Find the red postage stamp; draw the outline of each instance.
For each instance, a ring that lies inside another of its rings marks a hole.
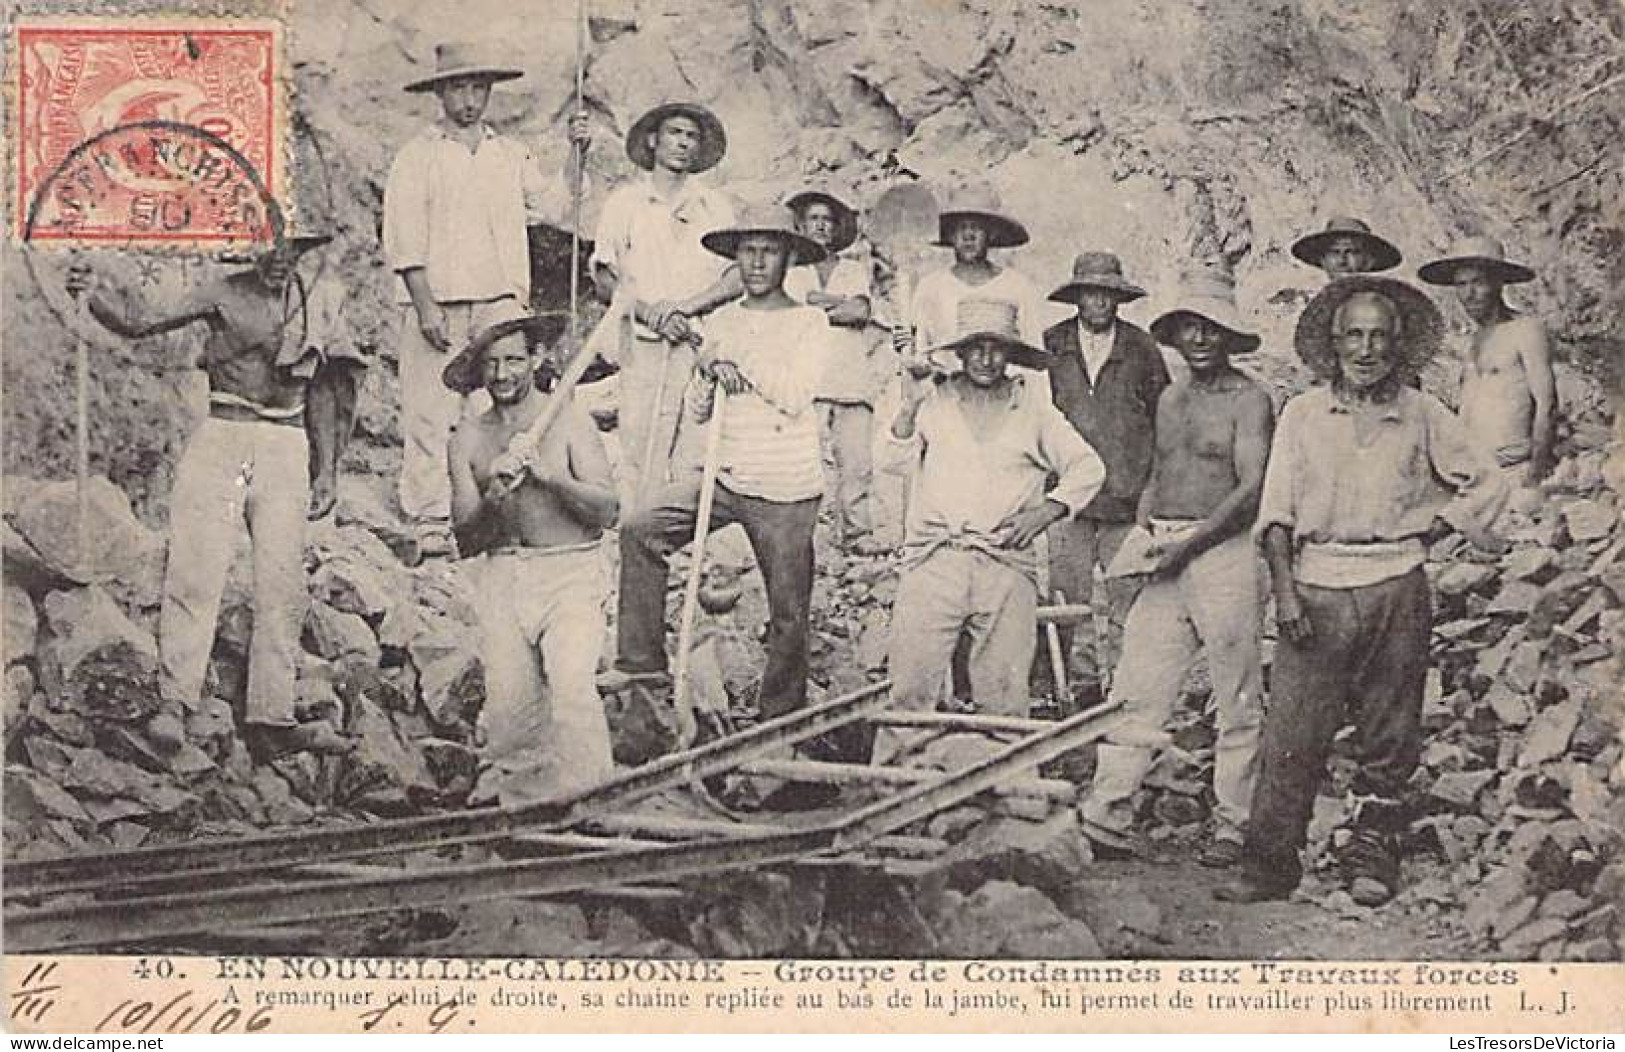
[[[70,20],[21,21],[14,32],[14,220],[17,233],[27,240],[87,243],[196,243],[211,245],[269,238],[271,205],[283,196],[281,28],[274,21],[162,22],[82,16]]]

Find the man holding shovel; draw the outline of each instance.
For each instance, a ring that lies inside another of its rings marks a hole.
[[[728,146],[723,124],[709,109],[694,103],[676,102],[655,107],[640,117],[627,134],[626,154],[645,175],[617,188],[606,199],[597,230],[591,269],[600,299],[611,304],[602,324],[620,327],[603,352],[606,358],[618,357],[619,482],[623,507],[628,513],[647,504],[670,479],[673,464],[690,469],[699,456],[679,426],[683,392],[693,368],[700,335],[697,320],[740,294],[737,268],[703,248],[702,235],[731,226],[735,213],[726,195],[694,179],[720,162]]]
[[[763,575],[770,613],[766,666],[759,692],[759,715],[766,720],[803,707],[806,697],[809,614],[814,565],[814,529],[824,482],[815,396],[823,373],[828,326],[824,309],[798,304],[782,287],[788,267],[822,259],[823,249],[797,232],[787,210],[775,207],[751,212],[736,226],[706,234],[704,247],[735,263],[746,295],[713,314],[696,360],[698,374],[689,389],[688,405],[692,418],[718,428],[707,471],[716,479],[706,531],[737,522],[743,527]],[[693,536],[702,497],[699,478],[668,483],[649,506],[632,514],[622,526],[617,663],[599,682],[606,689],[666,683],[666,592],[669,557]]]

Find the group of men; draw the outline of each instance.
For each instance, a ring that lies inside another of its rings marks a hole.
[[[399,153],[385,190],[383,242],[404,311],[399,353],[405,446],[399,498],[429,556],[458,549],[471,560],[486,678],[481,796],[509,802],[555,795],[604,778],[613,767],[600,691],[667,686],[667,566],[708,506],[711,526],[742,525],[762,574],[770,607],[759,714],[770,719],[806,704],[815,522],[826,487],[823,447],[833,450],[837,529],[851,551],[880,554],[869,497],[876,377],[900,354],[898,410],[880,441],[911,473],[889,664],[897,706],[934,708],[956,648],[967,638],[970,690],[982,712],[1027,715],[1043,573],[1071,601],[1101,607],[1113,628],[1075,654],[1082,687],[1120,701],[1124,714],[1104,741],[1080,818],[1098,853],[1133,850],[1134,804],[1193,662],[1204,654],[1213,686],[1215,831],[1202,861],[1241,869],[1222,894],[1245,902],[1288,894],[1333,735],[1355,723],[1363,801],[1342,866],[1357,900],[1384,902],[1397,882],[1400,789],[1416,764],[1431,615],[1423,563],[1429,545],[1453,529],[1490,548],[1508,486],[1536,482],[1553,465],[1553,386],[1542,325],[1508,307],[1501,289],[1534,276],[1482,237],[1419,270],[1423,281],[1454,287],[1476,325],[1458,417],[1416,386],[1444,333],[1439,310],[1413,286],[1375,274],[1400,264],[1400,251],[1356,220],[1336,220],[1292,249],[1330,278],[1300,316],[1295,349],[1321,382],[1277,413],[1268,392],[1232,364],[1262,342],[1239,311],[1227,264],[1195,265],[1148,333],[1117,314],[1145,294],[1111,252],[1086,251],[1048,299],[1074,314],[1047,327],[1035,284],[988,253],[1024,245],[1029,234],[985,189],[957,195],[939,215],[937,244],[954,255],[884,321],[855,207],[823,187],[744,213],[696,177],[719,163],[728,145],[721,120],[693,102],[658,105],[633,124],[624,145],[641,175],[607,196],[591,260],[593,284],[608,311],[587,349],[618,366],[619,463],[608,457],[592,417],[549,384],[559,374],[529,306],[525,225],[559,218],[589,138],[585,114],[570,119],[571,157],[558,181],[544,179],[529,149],[483,122],[492,85],[523,74],[447,44],[433,74],[406,87],[438,96],[442,116]],[[150,319],[93,292],[90,310],[113,331],[136,337],[202,320],[210,326],[211,416],[178,471],[170,540],[190,557],[169,562],[161,637],[166,692],[196,703],[237,519],[246,514],[255,547],[256,622],[247,716],[279,750],[341,751],[350,744],[325,723],[301,723],[292,707],[303,576],[298,559],[307,441],[318,517],[332,506],[338,453],[354,413],[355,368],[303,319],[307,300],[290,265],[312,243],[291,241],[171,318]],[[606,590],[599,545],[618,522],[620,553],[616,660],[600,675]],[[1273,595],[1279,636],[1266,715],[1259,646],[1267,594]],[[1172,382],[1157,344],[1175,348],[1187,368]],[[895,733],[874,743],[878,761],[909,745]],[[708,501],[700,493],[707,456],[716,483]]]

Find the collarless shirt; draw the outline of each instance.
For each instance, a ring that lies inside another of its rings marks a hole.
[[[1096,334],[1080,321],[1077,323],[1082,361],[1091,387],[1098,386],[1100,373],[1111,354],[1115,340],[1115,324],[1104,331]]]
[[[471,150],[436,123],[405,145],[391,166],[384,198],[383,247],[390,269],[397,273],[422,266],[436,302],[479,302],[511,295],[527,303],[530,291],[530,262],[526,226],[550,222],[567,226],[568,195],[561,180],[545,180],[533,154],[525,145],[482,124],[478,149]],[[397,280],[397,301],[409,302],[404,280]]]
[[[865,402],[873,397],[870,358],[871,341],[865,327],[838,326],[831,324],[826,338],[827,348],[826,365],[818,393],[820,397],[841,402]],[[793,298],[805,304],[809,292],[817,291],[843,299],[858,297],[869,298],[873,309],[870,267],[867,258],[840,256],[832,270],[827,283],[821,283],[816,266],[809,264],[790,268],[786,275],[785,292]]]
[[[1277,523],[1291,528],[1298,556],[1295,575],[1302,583],[1335,588],[1361,587],[1399,576],[1421,565],[1426,556],[1422,540],[1436,518],[1442,518],[1479,545],[1493,542],[1492,525],[1507,501],[1504,483],[1474,452],[1458,419],[1433,396],[1403,387],[1391,402],[1376,408],[1363,429],[1357,417],[1364,412],[1347,404],[1329,387],[1317,387],[1292,399],[1283,410],[1272,446],[1255,532]]]
[[[814,409],[814,397],[823,372],[829,327],[823,309],[803,306],[772,310],[755,310],[734,302],[715,310],[707,323],[706,345],[721,360],[733,362],[750,383],[750,390],[727,398],[719,445],[718,479],[734,493],[787,504],[817,497],[823,492],[824,478],[821,456],[819,415]],[[688,390],[690,413],[698,420],[707,420],[713,408],[714,389],[697,371]]]
[[[592,264],[609,266],[622,284],[630,284],[637,299],[649,302],[685,299],[714,284],[731,262],[705,248],[700,240],[705,234],[733,226],[735,213],[726,195],[689,177],[672,195],[663,194],[649,173],[613,190],[606,199],[597,229]],[[647,339],[659,338],[639,321],[635,330]]]
[[[952,380],[937,388],[919,408],[914,436],[900,441],[887,429],[895,455],[917,459],[918,467],[911,491],[903,551],[905,566],[916,564],[944,545],[974,549],[1037,580],[1034,548],[1010,549],[1003,547],[999,526],[1011,515],[1048,497],[1075,514],[1091,501],[1105,479],[1105,468],[1096,453],[1050,402],[1048,394],[1021,375],[996,427],[984,435],[976,434]],[[1052,474],[1060,479],[1046,495],[1045,488]]]

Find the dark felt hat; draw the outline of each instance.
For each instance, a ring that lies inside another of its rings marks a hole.
[[[788,198],[786,204],[793,212],[798,224],[806,207],[814,203],[823,203],[829,206],[835,214],[837,223],[835,234],[827,251],[831,254],[838,254],[855,243],[858,233],[858,212],[830,191],[816,188],[802,191]]]
[[[433,74],[413,81],[404,86],[404,90],[411,93],[422,93],[432,91],[444,82],[457,79],[479,79],[494,83],[521,78],[523,71],[495,60],[487,51],[486,46],[460,42],[449,42],[438,45],[435,49],[436,70]]]
[[[1187,273],[1182,280],[1174,307],[1160,315],[1151,325],[1151,332],[1160,343],[1173,346],[1178,324],[1184,317],[1198,317],[1214,323],[1229,336],[1229,354],[1246,354],[1257,350],[1262,340],[1252,331],[1237,307],[1233,274],[1227,266],[1213,264]]]
[[[1116,254],[1108,252],[1086,252],[1075,256],[1071,280],[1054,290],[1048,297],[1050,301],[1075,304],[1083,290],[1092,288],[1107,291],[1124,303],[1144,297],[1147,293],[1144,289],[1130,282],[1124,277],[1121,262]]]
[[[1505,248],[1500,241],[1491,237],[1479,235],[1465,238],[1457,242],[1448,255],[1430,262],[1419,268],[1418,275],[1425,282],[1435,285],[1450,286],[1458,283],[1461,270],[1468,267],[1485,269],[1496,275],[1503,284],[1516,284],[1532,281],[1536,274],[1529,267],[1506,260]]]
[[[791,249],[791,265],[819,262],[827,256],[825,250],[815,242],[798,232],[793,215],[787,207],[777,205],[752,206],[743,210],[733,226],[707,233],[701,237],[701,244],[712,252],[730,259],[736,257],[739,242],[748,235],[768,234],[782,238]]]

